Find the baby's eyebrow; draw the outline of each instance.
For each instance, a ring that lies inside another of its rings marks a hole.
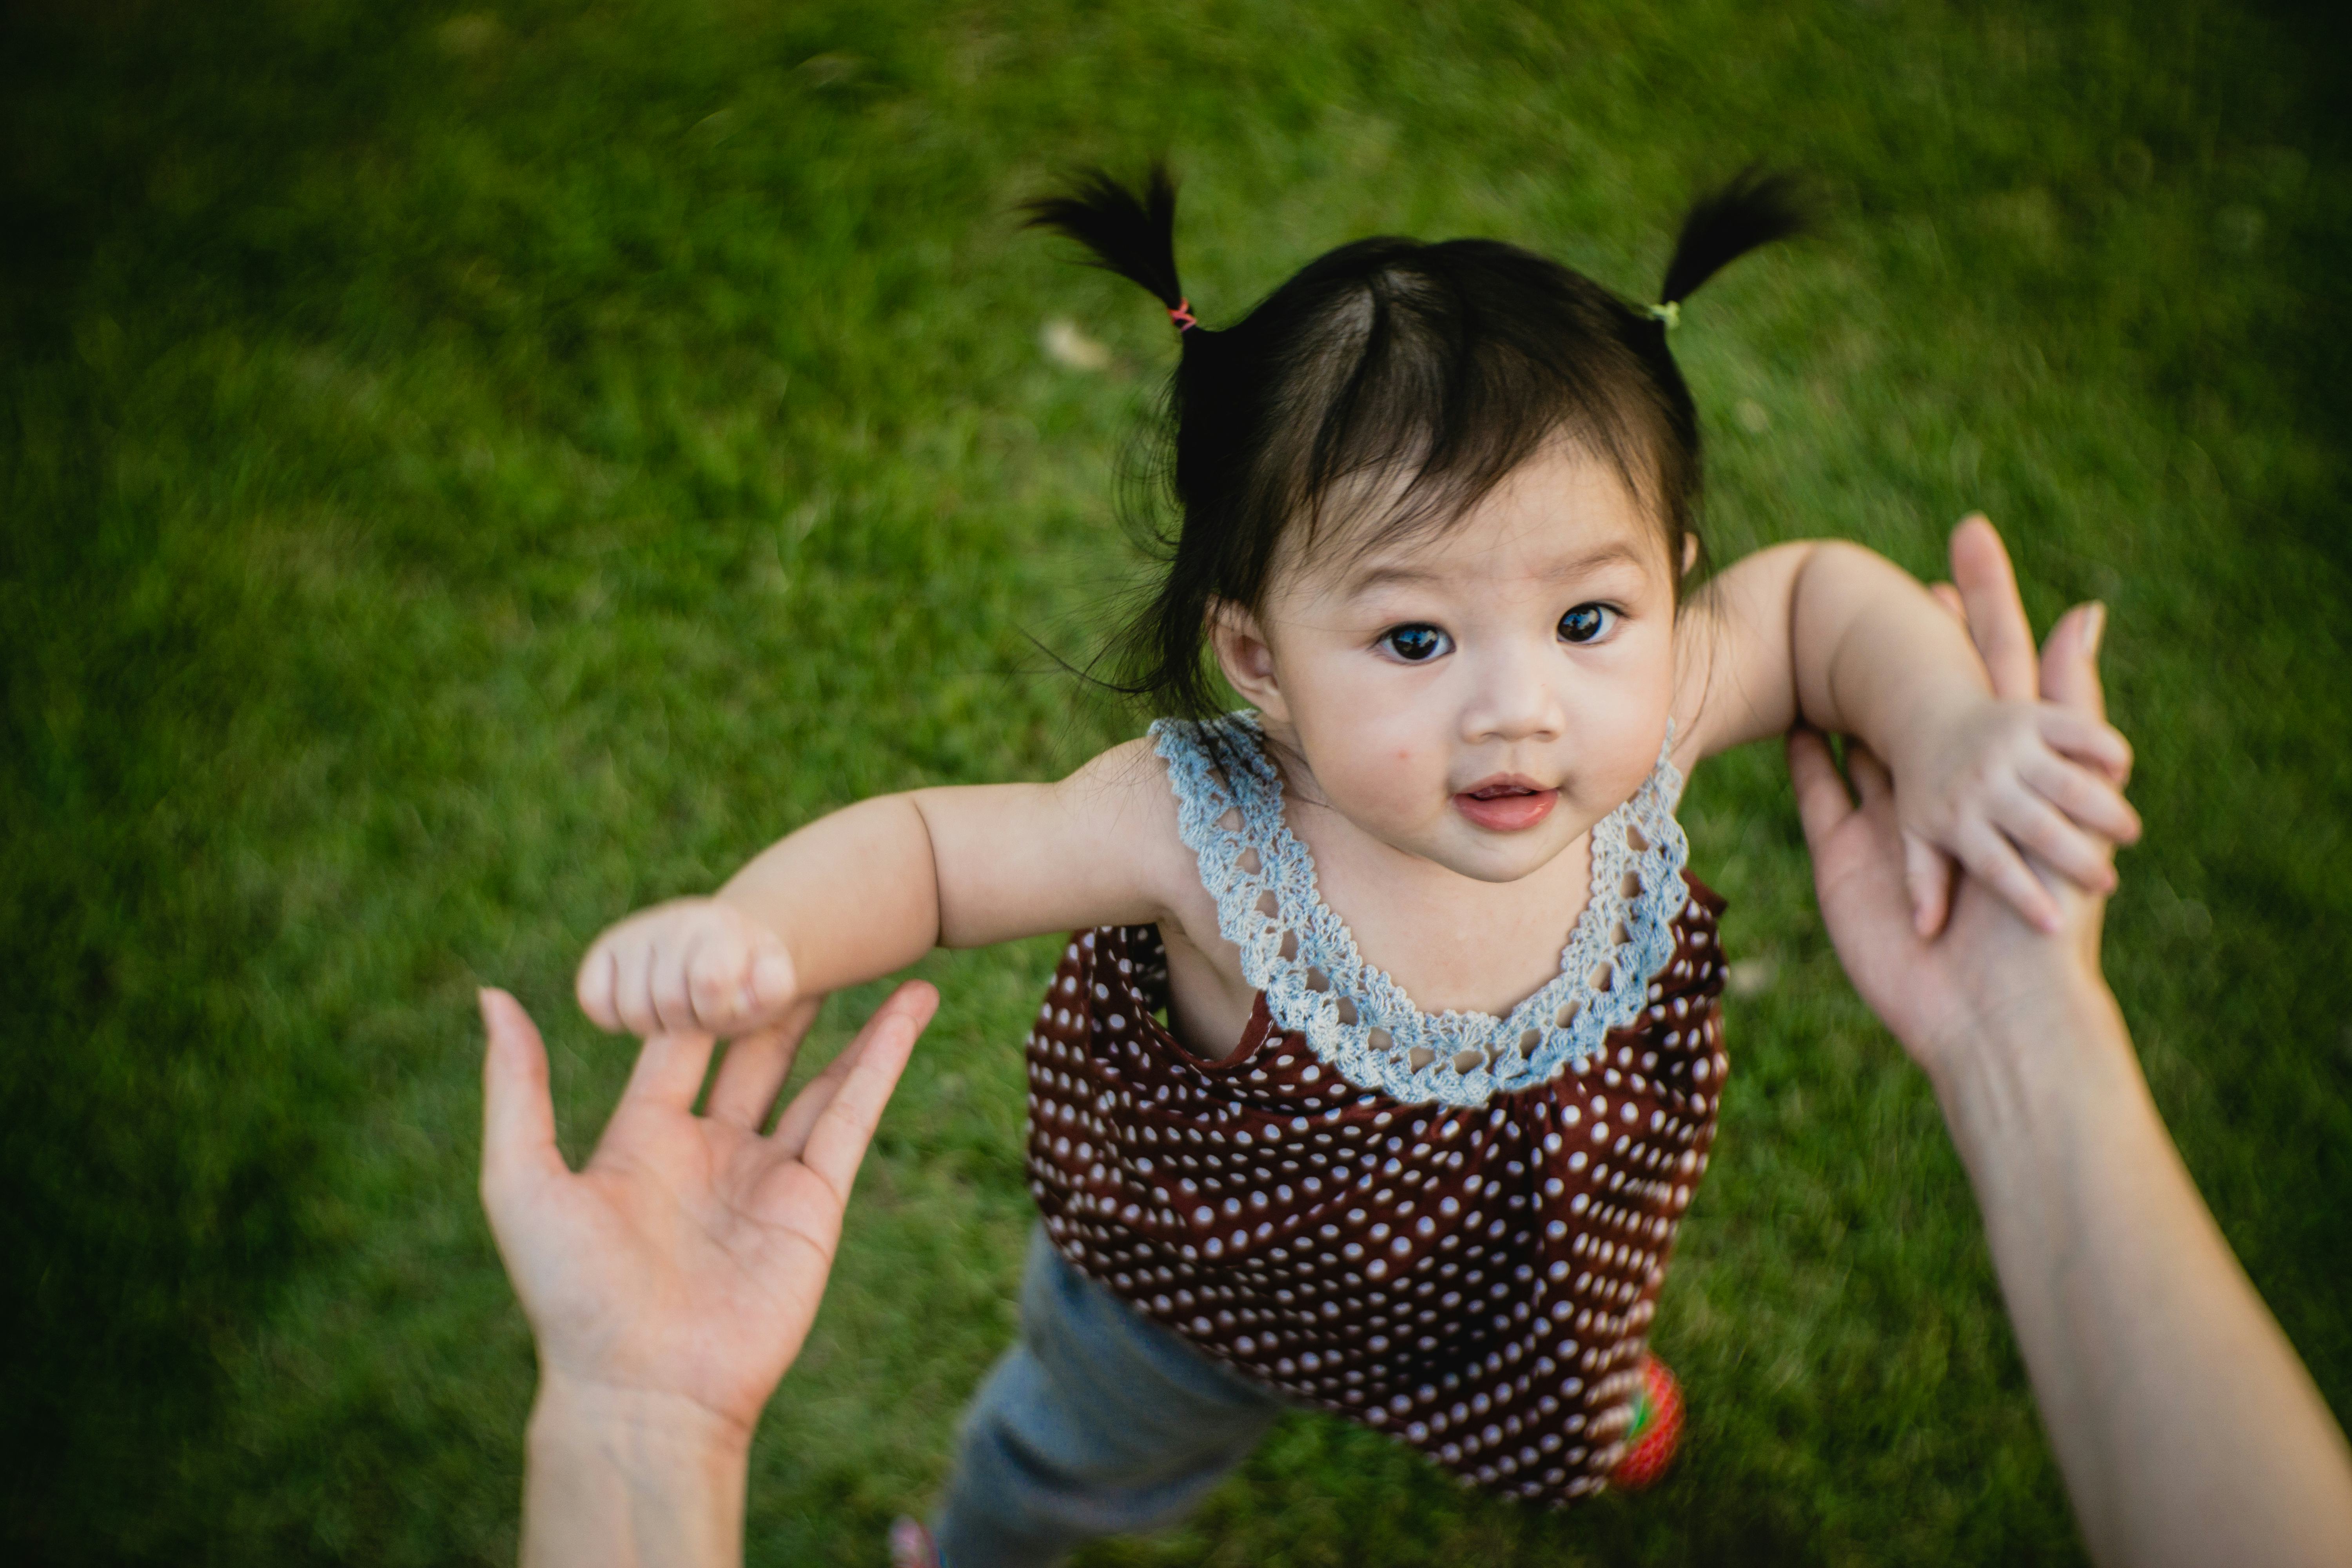
[[[1420,585],[1440,581],[1442,574],[1423,568],[1402,564],[1388,564],[1370,567],[1351,577],[1345,590],[1349,597],[1361,597],[1380,588],[1400,585]]]
[[[1540,574],[1553,580],[1570,580],[1589,575],[1606,567],[1619,564],[1645,568],[1652,563],[1650,555],[1630,542],[1618,540],[1599,546],[1555,565]]]
[[[1644,552],[1630,542],[1617,539],[1540,569],[1535,575],[1549,581],[1573,581],[1609,566],[1622,564],[1645,568],[1650,563]],[[1407,563],[1391,563],[1370,565],[1350,577],[1344,591],[1349,598],[1360,598],[1385,587],[1425,585],[1444,581],[1444,574]]]

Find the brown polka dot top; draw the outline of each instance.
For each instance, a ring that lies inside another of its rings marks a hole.
[[[1239,1047],[1223,1062],[1194,1057],[1156,1016],[1168,1005],[1164,951],[1156,927],[1104,927],[1072,937],[1028,1041],[1030,1186],[1061,1254],[1143,1314],[1260,1383],[1398,1436],[1467,1482],[1556,1505],[1599,1489],[1622,1450],[1648,1326],[1679,1219],[1706,1165],[1723,1077],[1716,897],[1683,871],[1685,842],[1671,814],[1680,780],[1664,758],[1639,795],[1593,829],[1593,897],[1567,942],[1560,974],[1506,1016],[1420,1014],[1319,900],[1308,854],[1282,822],[1281,784],[1249,714],[1202,726],[1162,721],[1153,731],[1179,798],[1181,827],[1259,996]]]

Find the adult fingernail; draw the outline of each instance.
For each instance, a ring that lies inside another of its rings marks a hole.
[[[2084,637],[2084,649],[2087,657],[2095,658],[2099,651],[2106,621],[2106,606],[2101,602],[2094,601],[2087,606]]]

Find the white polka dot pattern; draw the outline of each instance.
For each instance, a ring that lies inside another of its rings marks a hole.
[[[1101,928],[1072,938],[1028,1040],[1030,1187],[1061,1254],[1152,1320],[1265,1384],[1400,1437],[1466,1481],[1526,1499],[1560,1504],[1601,1489],[1622,1448],[1654,1299],[1680,1219],[1706,1163],[1724,1074],[1716,897],[1685,875],[1690,897],[1674,923],[1675,941],[1637,1017],[1545,1083],[1472,1107],[1410,1103],[1348,1083],[1274,1024],[1262,993],[1238,1051],[1221,1063],[1192,1057],[1153,1016],[1167,1001],[1164,955],[1156,927]]]

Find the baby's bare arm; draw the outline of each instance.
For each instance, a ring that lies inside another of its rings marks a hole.
[[[1916,580],[1875,553],[1847,542],[1823,542],[1777,546],[1740,561],[1688,607],[1682,628],[1677,750],[1686,761],[1784,731],[1800,718],[1819,729],[1852,734],[1889,764],[1911,853],[1915,918],[1924,933],[1940,927],[1948,898],[1951,857],[1997,889],[2021,913],[2045,928],[2057,917],[2054,904],[2019,853],[2030,850],[2084,887],[2103,892],[2114,885],[2106,843],[2137,839],[2139,821],[2119,793],[2131,754],[2122,737],[2107,726],[2050,704],[1996,699],[1980,659],[1960,626]]]
[[[637,1032],[736,1033],[779,1018],[796,1000],[879,977],[909,965],[936,945],[969,947],[1091,924],[1150,922],[1165,918],[1167,878],[1183,873],[1172,796],[1146,741],[1114,748],[1060,783],[929,789],[866,800],[807,825],[753,858],[712,898],[680,899],[635,914],[604,932],[591,948],[579,973],[580,1002],[599,1025]]]
[[[1722,574],[1687,606],[1682,629],[1677,751],[1691,762],[1754,740],[1782,736],[1800,719],[1824,731],[1854,734],[1890,758],[1904,750],[1908,734],[1949,712],[1991,695],[1983,667],[1964,632],[1914,578],[1871,551],[1843,542],[1821,541],[1779,545],[1748,555]]]

